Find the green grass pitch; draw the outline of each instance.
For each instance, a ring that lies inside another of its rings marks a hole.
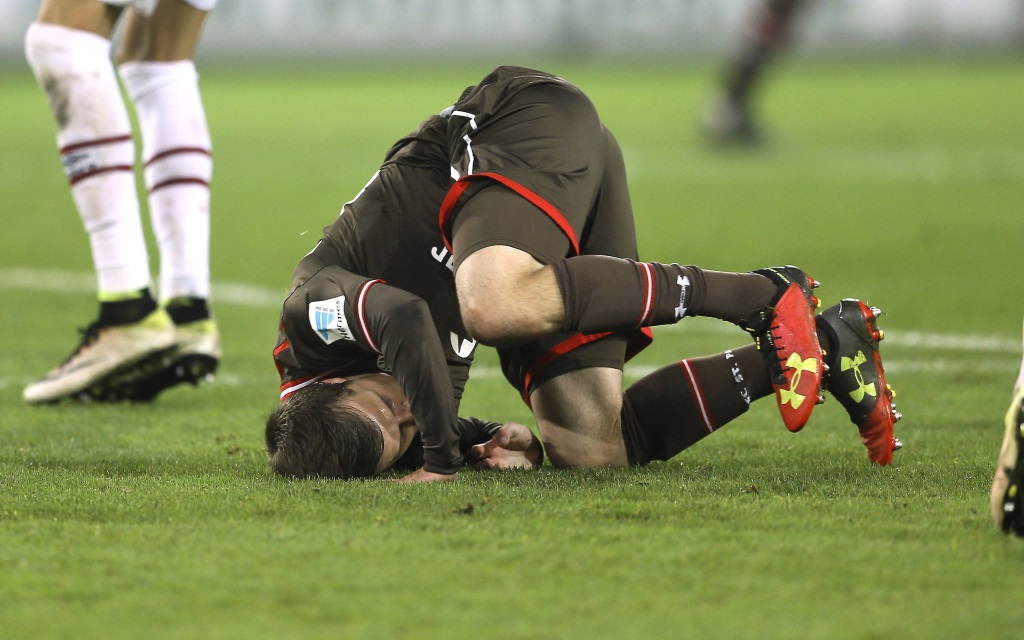
[[[468,472],[455,485],[402,487],[380,482],[289,482],[267,474],[261,422],[277,400],[272,355],[278,304],[295,263],[371,174],[389,145],[490,70],[488,64],[261,70],[203,69],[202,81],[215,147],[213,274],[226,355],[217,381],[203,389],[175,389],[150,405],[24,407],[21,389],[64,357],[96,310],[87,244],[60,172],[46,103],[26,68],[0,72],[0,189],[4,218],[0,259],[0,637],[29,638],[1018,638],[1024,625],[1024,542],[994,531],[987,496],[1002,431],[1002,418],[1021,358],[1024,213],[1024,61],[1006,58],[955,60],[787,61],[765,87],[763,117],[771,144],[756,152],[712,151],[701,144],[695,124],[713,90],[717,66],[508,60],[538,66],[572,79],[590,94],[626,153],[643,257],[728,270],[797,263],[821,281],[824,304],[857,295],[886,310],[884,354],[905,420],[897,426],[905,445],[890,468],[872,467],[838,402],[823,404],[803,433],[788,434],[770,400],[670,462],[632,470],[488,474]],[[656,331],[656,343],[630,366],[631,377],[675,360],[745,343],[742,332],[695,319]],[[462,413],[530,422],[527,410],[499,376],[494,356],[481,348]]]

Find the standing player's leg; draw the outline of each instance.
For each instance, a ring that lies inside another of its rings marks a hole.
[[[43,0],[36,22],[29,27],[25,37],[26,56],[35,77],[46,93],[57,128],[57,142],[74,201],[89,237],[97,277],[100,305],[99,318],[86,331],[81,344],[64,363],[25,389],[24,398],[29,403],[50,402],[87,393],[114,372],[173,345],[174,331],[170,318],[158,307],[150,291],[150,276],[134,176],[134,148],[131,126],[110,59],[110,38],[121,10],[95,0]]]
[[[991,505],[993,518],[997,527],[1007,533],[1011,532],[1019,536],[1024,536],[1024,459],[1020,456],[1024,448],[1024,359],[1022,359],[1021,369],[1015,385],[1012,400],[1004,421],[1004,437],[991,490]]]
[[[213,167],[212,146],[193,59],[207,15],[215,2],[194,0],[162,0],[150,16],[133,10],[127,14],[119,59],[119,73],[137,112],[141,131],[144,174],[151,219],[160,252],[160,299],[177,326],[178,350],[158,363],[148,363],[126,387],[126,393],[135,399],[150,399],[165,388],[181,382],[196,382],[213,374],[221,356],[219,333],[210,309],[210,183]]]

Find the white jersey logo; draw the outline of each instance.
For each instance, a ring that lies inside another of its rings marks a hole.
[[[449,253],[446,247],[442,246],[440,247],[432,247],[430,251],[433,259],[439,263],[444,265],[448,270],[454,273],[454,256]]]
[[[685,305],[688,290],[690,283],[688,276],[677,276],[677,283],[680,287],[679,304],[675,309],[675,317],[677,320],[682,318],[685,316],[687,309]]]
[[[460,340],[459,336],[452,332],[450,332],[451,345],[455,353],[461,358],[468,358],[472,353],[477,343],[475,340],[466,339]]]
[[[311,302],[308,306],[309,321],[312,328],[325,344],[330,344],[338,340],[356,341],[344,313],[345,296],[340,296],[332,299]]]

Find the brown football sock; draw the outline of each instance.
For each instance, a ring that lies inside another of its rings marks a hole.
[[[564,259],[552,264],[562,294],[565,316],[563,332],[578,331],[588,333],[634,329],[638,327],[671,324],[688,315],[700,315],[718,318],[736,323],[770,302],[777,288],[769,279],[757,274],[710,271],[691,266],[636,261],[606,256],[587,255]]]
[[[654,460],[667,460],[747,411],[751,401],[770,395],[773,390],[765,361],[753,344],[715,355],[685,360],[662,368],[636,382],[625,391],[621,416],[622,431],[631,465],[642,465]]]

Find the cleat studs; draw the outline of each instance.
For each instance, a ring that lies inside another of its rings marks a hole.
[[[883,311],[878,307],[872,306],[869,310],[872,316],[873,317],[877,317],[881,315],[883,315]]]
[[[894,410],[893,414],[894,418],[894,422],[896,422],[900,421],[903,417],[903,415],[899,412]]]
[[[893,451],[898,450],[902,448],[903,446],[902,442],[897,438],[893,437]]]
[[[821,405],[825,403],[827,398],[823,395],[819,395],[816,403],[817,405]]]
[[[880,342],[884,340],[885,335],[884,330],[879,329],[874,332],[874,336],[877,342]]]

